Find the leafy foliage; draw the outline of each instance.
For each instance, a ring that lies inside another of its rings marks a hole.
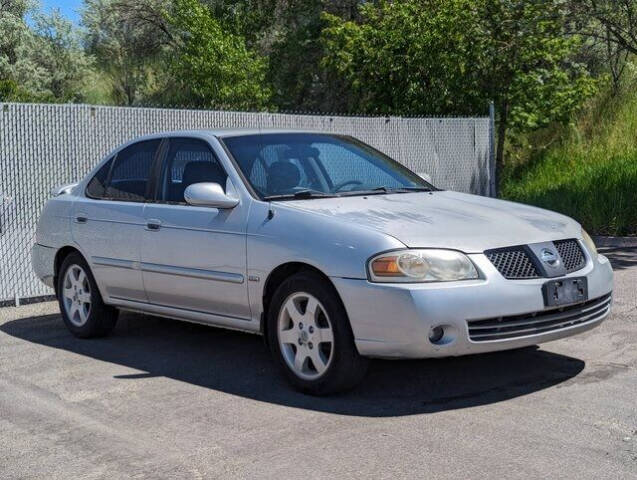
[[[19,87],[15,81],[10,79],[0,79],[0,101],[13,102],[26,102],[37,101],[37,98],[32,95],[31,92]]]
[[[354,109],[371,112],[416,114],[427,110],[432,113],[465,112],[473,110],[475,106],[468,89],[459,88],[460,83],[475,83],[475,79],[467,78],[475,71],[468,67],[474,63],[478,52],[464,35],[471,35],[476,14],[469,0],[452,0],[431,2],[408,1],[397,3],[386,1],[365,4],[361,9],[362,22],[344,21],[335,15],[325,14],[324,18],[328,24],[323,37],[327,52],[324,62],[326,67],[348,79],[356,94],[352,105]],[[483,102],[480,109],[486,108]]]
[[[30,8],[30,4],[25,0],[14,0],[16,1],[3,0],[0,4],[0,31],[2,34],[0,37],[0,64],[1,72],[6,76],[6,69],[17,61],[17,52],[24,39],[29,33],[29,29],[24,20],[24,16]]]
[[[34,15],[34,35],[30,38],[28,55],[43,75],[38,79],[39,84],[31,89],[43,95],[51,97],[58,101],[82,101],[84,88],[91,72],[93,59],[86,54],[82,47],[81,39],[69,20],[63,17],[56,8],[50,15],[38,14]]]
[[[262,109],[268,106],[271,93],[265,82],[266,60],[248,48],[244,38],[238,35],[224,30],[218,20],[213,17],[210,11],[197,0],[178,0],[174,3],[172,12],[167,13],[168,21],[175,33],[176,54],[170,65],[171,70],[180,83],[181,90],[197,105],[219,108]]]
[[[499,114],[499,136],[498,159],[502,159],[505,136],[508,128],[521,132],[545,126],[554,121],[567,121],[573,111],[583,100],[594,92],[594,84],[583,65],[574,64],[571,57],[579,46],[579,38],[566,35],[567,13],[560,0],[525,2],[514,0],[407,0],[398,2],[382,1],[364,4],[361,9],[362,22],[345,21],[333,15],[324,15],[329,25],[324,31],[324,41],[328,52],[324,60],[325,66],[348,79],[355,93],[354,109],[373,112],[418,114],[423,111],[442,114],[463,114],[485,111],[488,100],[494,100]]]
[[[4,98],[18,100],[67,102],[68,101],[81,101],[83,97],[83,90],[91,73],[92,60],[83,50],[80,37],[70,22],[55,9],[50,15],[35,12],[33,16],[33,27],[29,29],[24,18],[30,7],[29,3],[20,1],[4,6],[0,14],[0,26],[3,34],[0,38],[0,79]]]
[[[574,31],[582,35],[611,42],[623,49],[633,54],[637,54],[637,3],[633,0],[572,0],[568,2],[569,14],[573,24]]]
[[[82,13],[82,24],[85,29],[85,41],[87,50],[95,57],[100,71],[107,75],[111,82],[111,97],[116,103],[132,105],[155,95],[157,91],[167,88],[166,79],[160,74],[165,70],[161,68],[171,53],[170,34],[166,29],[162,12],[169,4],[163,0],[86,0]]]
[[[31,95],[26,91],[18,86],[15,78],[18,71],[28,68],[32,68],[31,62],[23,56],[25,45],[31,34],[24,17],[29,8],[27,1],[14,1],[1,3],[0,16],[0,58],[0,98],[11,101],[16,100],[30,99]]]
[[[503,171],[501,194],[504,198],[531,204],[559,211],[575,218],[590,232],[609,235],[637,235],[637,154],[637,79],[628,77],[626,88],[618,96],[613,96],[609,86],[605,87],[598,96],[590,101],[569,126],[553,128],[547,132],[536,132],[547,138],[530,138],[533,147],[524,160],[507,164]]]

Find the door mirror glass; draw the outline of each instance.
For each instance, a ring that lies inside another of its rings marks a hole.
[[[184,194],[184,198],[188,204],[196,206],[204,206],[225,209],[230,209],[235,207],[239,202],[238,198],[229,196],[224,193],[223,188],[217,183],[207,182],[190,184],[185,190]]]
[[[417,172],[417,175],[424,180],[429,183],[432,183],[432,180],[431,175],[427,174],[429,173],[421,172]]]

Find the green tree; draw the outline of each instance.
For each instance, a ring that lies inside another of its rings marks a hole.
[[[349,20],[357,17],[359,0],[238,0],[231,2],[224,0],[201,0],[204,4],[210,7],[212,14],[224,28],[245,38],[247,46],[268,59],[266,80],[272,89],[272,103],[278,108],[288,110],[344,111],[349,94],[347,85],[342,78],[330,74],[321,67],[321,60],[324,54],[320,36],[325,23],[320,16],[324,10]]]
[[[179,86],[175,99],[184,99],[198,105],[218,108],[251,109],[264,109],[270,104],[271,93],[265,79],[267,66],[266,59],[247,47],[244,37],[223,28],[221,24],[212,14],[210,9],[197,0],[177,0],[166,14],[173,37],[175,53],[169,67]]]
[[[5,78],[0,80],[0,101],[11,102],[27,102],[35,100],[32,94],[26,90],[22,88],[12,79]]]
[[[95,57],[100,71],[106,74],[110,81],[112,98],[115,103],[129,105],[142,102],[168,88],[162,68],[171,52],[171,36],[162,13],[170,4],[164,0],[85,0],[81,21],[86,31],[85,36],[86,49]]]
[[[566,121],[571,113],[594,89],[594,83],[583,67],[571,60],[580,43],[578,37],[566,35],[567,12],[561,0],[539,0],[531,2],[518,0],[407,0],[396,2],[382,0],[377,3],[368,3],[361,6],[361,22],[348,22],[331,15],[324,16],[329,25],[323,33],[327,54],[324,59],[325,66],[348,80],[356,94],[353,107],[367,112],[406,114],[473,114],[485,111],[489,100],[495,101],[498,117],[497,163],[502,164],[506,136],[509,131],[520,132],[542,127],[556,121]]]
[[[356,19],[358,0],[325,1],[321,0],[298,0],[292,1],[278,0],[274,17],[261,41],[267,48],[265,52],[269,57],[268,79],[274,87],[274,102],[281,108],[290,110],[299,109],[318,111],[344,111],[348,109],[350,94],[348,83],[341,77],[333,75],[322,67],[321,60],[325,56],[324,46],[321,40],[321,32],[326,25],[321,13],[327,11],[341,19],[349,20]]]
[[[40,78],[42,74],[29,56],[29,43],[32,37],[32,33],[25,21],[25,16],[32,7],[31,3],[25,0],[0,0],[0,98],[6,101],[27,101],[33,98],[32,93],[27,90],[22,82],[26,78],[31,81]]]
[[[84,101],[84,90],[92,73],[93,59],[85,53],[81,41],[81,37],[70,21],[61,15],[59,9],[54,9],[49,15],[38,13],[34,15],[34,21],[33,34],[30,38],[30,50],[27,54],[44,74],[37,89],[40,93],[56,101]]]
[[[84,53],[78,32],[74,29],[70,21],[61,16],[58,10],[54,10],[49,16],[32,10],[33,27],[29,28],[24,19],[25,15],[32,9],[30,3],[22,1],[4,2],[0,14],[0,30],[4,33],[0,37],[0,76],[3,98],[24,101],[83,101],[83,90],[91,73],[91,58]]]
[[[570,0],[568,3],[571,22],[575,33],[604,41],[609,40],[620,48],[637,56],[637,0]]]
[[[595,60],[600,59],[606,71],[610,74],[613,84],[613,93],[618,94],[623,74],[630,56],[637,55],[637,0],[568,0],[570,31],[587,39],[586,53]]]
[[[28,28],[24,19],[25,15],[30,7],[29,3],[25,0],[0,0],[0,32],[3,32],[0,36],[0,68],[7,68],[7,66],[16,62],[17,60],[16,50],[23,41],[24,37],[28,34]],[[1,69],[0,74],[5,73]]]

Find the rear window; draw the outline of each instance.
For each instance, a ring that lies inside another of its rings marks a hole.
[[[119,152],[115,158],[106,189],[106,197],[113,200],[132,201],[145,201],[155,154],[160,143],[159,139],[156,140],[144,141],[132,145]]]
[[[106,197],[106,184],[111,167],[113,162],[113,158],[111,158],[102,166],[90,181],[86,189],[86,194],[91,198],[100,199]]]

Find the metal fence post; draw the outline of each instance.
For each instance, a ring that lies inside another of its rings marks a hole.
[[[497,188],[495,156],[495,109],[494,102],[490,100],[489,107],[489,195],[492,197],[497,197]]]

